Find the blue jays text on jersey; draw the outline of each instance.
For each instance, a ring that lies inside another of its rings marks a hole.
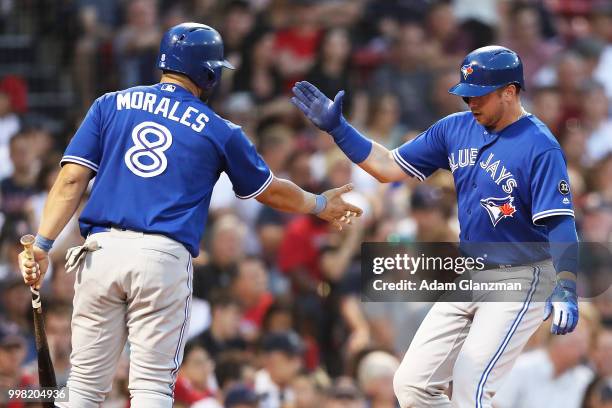
[[[213,188],[221,172],[225,171],[232,182],[237,196],[244,199],[254,197],[266,189],[273,179],[271,171],[240,128],[216,115],[208,106],[182,87],[172,84],[158,84],[151,86],[142,86],[107,94],[96,100],[66,150],[61,163],[75,163],[91,168],[96,174],[90,197],[79,219],[82,236],[87,236],[94,227],[118,227],[142,232],[162,234],[182,243],[193,256],[197,256]]]
[[[442,119],[414,139],[394,150],[393,155],[397,163],[410,175],[423,180],[439,168],[450,170],[453,175],[458,198],[459,220],[461,230],[460,239],[463,245],[471,242],[492,243],[505,243],[515,248],[516,257],[499,263],[515,263],[519,261],[535,261],[550,257],[546,250],[521,248],[519,243],[547,243],[547,228],[538,222],[544,218],[557,215],[574,215],[565,160],[559,144],[544,124],[532,115],[526,115],[497,133],[492,133],[477,123],[471,112],[461,112]]]

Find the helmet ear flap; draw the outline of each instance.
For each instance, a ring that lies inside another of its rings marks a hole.
[[[217,84],[220,79],[220,73],[221,75],[220,69],[213,68],[209,66],[205,66],[205,75],[206,79],[205,84],[205,88],[208,89],[212,88]]]

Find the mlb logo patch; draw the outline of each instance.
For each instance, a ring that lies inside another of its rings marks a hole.
[[[164,84],[163,86],[162,84],[161,90],[170,92],[174,92],[176,90],[176,86],[171,84]]]
[[[504,218],[513,217],[514,213],[517,211],[515,206],[513,204],[514,199],[511,195],[503,198],[497,198],[491,197],[480,200],[480,204],[487,212],[489,216],[494,227]]]
[[[468,76],[474,72],[474,70],[471,64],[469,64],[461,67],[461,71],[465,80],[466,80]]]

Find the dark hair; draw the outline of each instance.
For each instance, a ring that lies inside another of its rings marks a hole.
[[[243,371],[245,367],[252,365],[249,355],[243,352],[229,351],[218,354],[215,365],[214,373],[217,383],[222,390],[226,384],[231,381],[241,381],[243,376]]]
[[[230,293],[224,290],[215,290],[211,292],[209,300],[211,311],[213,311],[218,308],[224,308],[230,306],[239,306],[238,300],[231,296]]]
[[[186,362],[188,356],[192,351],[200,349],[206,351],[205,347],[201,344],[193,340],[187,342],[184,348],[183,358]]]
[[[270,305],[263,318],[262,324],[262,328],[264,332],[269,331],[269,327],[271,318],[276,314],[280,313],[284,313],[290,315],[294,324],[298,321],[296,314],[296,310],[290,300],[281,298],[277,299]]]

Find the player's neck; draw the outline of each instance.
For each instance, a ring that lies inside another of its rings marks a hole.
[[[498,133],[505,128],[515,122],[519,120],[523,117],[528,114],[519,102],[518,102],[511,107],[511,108],[507,110],[502,117],[497,123],[491,130],[494,133]]]
[[[178,85],[186,89],[195,96],[199,97],[201,92],[200,88],[187,78],[181,75],[177,75],[172,73],[164,73],[160,79],[160,83],[170,83]]]

